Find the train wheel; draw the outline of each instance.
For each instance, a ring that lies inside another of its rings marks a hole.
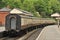
[[[3,37],[7,37],[8,35],[8,31],[3,31]]]
[[[26,34],[26,30],[20,30],[18,33],[19,38],[20,37]]]
[[[18,34],[18,32],[14,30],[12,30],[8,31],[9,38],[10,37],[16,37]]]

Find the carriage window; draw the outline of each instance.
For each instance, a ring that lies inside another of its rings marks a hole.
[[[17,30],[16,29],[16,18],[12,17],[10,20],[11,25],[11,29]]]

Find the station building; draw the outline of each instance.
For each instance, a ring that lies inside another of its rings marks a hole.
[[[1,9],[0,10],[0,26],[5,25],[5,19],[6,15],[8,15],[11,9],[10,9],[6,7],[5,7]]]

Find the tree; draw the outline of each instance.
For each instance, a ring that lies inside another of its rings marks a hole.
[[[12,8],[18,8],[31,12],[36,16],[39,16],[37,14],[39,13],[37,13],[35,12],[39,12],[40,15],[43,17],[47,17],[48,16],[49,18],[51,14],[55,12],[60,12],[60,0],[0,0],[0,8],[8,5]]]
[[[21,8],[24,10],[26,10],[33,13],[33,15],[37,16],[39,14],[36,14],[36,11],[34,5],[35,0],[24,0],[24,1]]]
[[[4,0],[4,1],[6,4],[7,5],[11,6],[11,8],[20,8],[21,4],[21,0]]]
[[[35,7],[36,11],[38,11],[41,15],[45,17],[46,16],[50,16],[53,12],[57,12],[60,11],[60,4],[58,0],[39,0],[35,3]]]
[[[0,8],[4,7],[6,5],[4,1],[2,0],[0,0]]]

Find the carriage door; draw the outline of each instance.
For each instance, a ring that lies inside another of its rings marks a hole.
[[[10,23],[12,24],[10,25],[12,30],[13,29],[16,29],[16,18],[12,17],[10,21],[12,21]]]

